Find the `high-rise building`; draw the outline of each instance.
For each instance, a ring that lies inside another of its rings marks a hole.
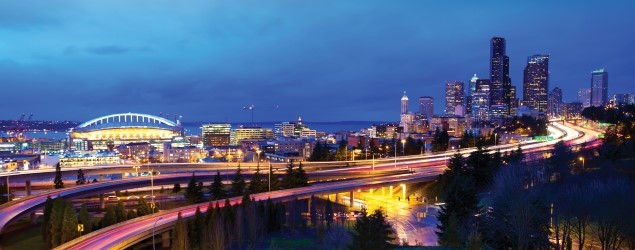
[[[591,84],[591,93],[590,104],[591,106],[602,107],[608,103],[608,73],[603,68],[596,70],[592,71]]]
[[[408,104],[409,100],[407,96],[405,91],[404,90],[404,94],[401,99],[401,114],[405,114],[408,113]]]
[[[534,108],[540,112],[548,112],[548,99],[549,77],[549,55],[533,55],[528,58],[527,64],[524,70],[523,93],[523,105]]]
[[[423,118],[430,122],[434,113],[434,98],[429,96],[421,96],[419,99],[419,111],[423,116]]]
[[[490,54],[490,79],[491,83],[490,90],[490,105],[504,105],[506,106],[502,111],[503,116],[511,114],[510,110],[512,106],[513,99],[515,99],[511,90],[511,79],[509,73],[509,58],[506,54],[506,39],[499,37],[494,37],[491,39]]]
[[[490,95],[490,86],[487,84],[480,84],[478,90],[473,94],[472,107],[472,113],[475,121],[489,121],[490,109],[490,105],[489,101]]]
[[[466,92],[466,98],[465,96],[466,104],[465,103],[466,110],[466,114],[471,115],[472,115],[472,105],[473,95],[476,91],[476,84],[479,79],[478,78],[476,74],[474,74],[469,83],[469,85]]]
[[[273,130],[269,128],[253,127],[243,127],[241,128],[237,128],[232,131],[234,135],[231,144],[234,145],[239,145],[244,140],[265,140],[269,139],[274,138],[274,134]]]
[[[230,124],[204,124],[202,127],[202,135],[203,143],[204,147],[215,146],[227,146],[230,144],[231,126]]]
[[[450,81],[446,83],[446,100],[445,113],[448,115],[464,115],[464,83],[460,81]]]
[[[549,115],[552,116],[557,116],[561,114],[562,100],[562,91],[559,87],[555,87],[549,94],[549,100],[548,104],[549,108]]]
[[[633,94],[615,94],[613,98],[615,100],[615,104],[618,105],[626,105],[633,104],[635,101],[633,98]]]
[[[578,92],[578,102],[582,103],[582,107],[585,108],[591,106],[591,90],[590,88],[586,88],[584,89],[580,89]]]

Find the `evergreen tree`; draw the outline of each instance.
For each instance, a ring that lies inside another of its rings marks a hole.
[[[189,240],[191,247],[195,249],[200,248],[201,241],[200,240],[202,236],[203,230],[205,226],[205,220],[203,215],[200,210],[200,207],[197,206],[196,212],[193,220],[190,220],[188,224],[189,228],[188,232]]]
[[[339,143],[339,145],[336,154],[336,160],[342,161],[347,160],[348,152],[347,147],[348,145],[346,141],[345,140],[341,140]]]
[[[322,161],[323,151],[324,150],[322,144],[321,145],[320,141],[317,141],[310,156],[308,160],[311,161]]]
[[[78,169],[77,176],[76,185],[80,185],[85,184],[87,183],[86,179],[84,175],[84,173],[82,169]]]
[[[84,228],[84,230],[82,233],[82,234],[86,234],[91,232],[92,230],[92,222],[89,215],[86,204],[84,203],[83,203],[80,209],[80,211],[78,217],[78,222],[79,224],[83,224]]]
[[[190,244],[188,236],[188,229],[187,224],[182,217],[180,212],[179,212],[173,232],[173,238],[172,236],[173,242],[172,249],[177,250],[185,250],[190,249]]]
[[[55,189],[59,189],[64,188],[64,184],[62,178],[61,166],[60,163],[57,163],[55,172],[54,185]]]
[[[449,136],[448,132],[444,129],[442,131],[437,127],[435,131],[431,145],[431,151],[434,152],[444,151],[448,149],[449,145]]]
[[[210,190],[214,200],[218,200],[224,198],[225,198],[225,192],[223,189],[222,179],[219,171],[218,170],[214,178],[213,182],[210,187]]]
[[[448,238],[453,240],[454,231],[457,225],[453,225],[454,221],[450,221],[450,217],[453,216],[457,219],[459,231],[463,225],[477,210],[478,200],[476,196],[476,191],[474,182],[471,176],[458,175],[453,178],[446,189],[443,195],[445,203],[439,211],[437,217],[440,224],[436,227],[440,230],[437,233],[440,239]]]
[[[282,182],[281,184],[284,189],[294,188],[296,183],[297,183],[296,179],[297,175],[296,176],[295,171],[293,161],[292,161],[287,164],[285,172],[285,176],[283,177]]]
[[[0,204],[3,204],[9,202],[12,194],[6,195],[7,193],[7,187],[8,183],[6,186],[4,182],[0,182]]]
[[[327,229],[330,229],[333,222],[333,215],[334,217],[332,204],[330,200],[331,199],[327,199],[325,206],[324,214],[325,222],[326,220]]]
[[[139,216],[144,216],[152,213],[152,209],[145,199],[146,198],[141,197],[138,201],[136,209],[136,215]]]
[[[192,174],[192,176],[189,181],[186,190],[185,197],[190,203],[194,204],[200,202],[202,198],[201,188],[198,184],[195,174]]]
[[[126,218],[129,220],[133,219],[137,217],[137,212],[133,209],[129,209],[131,210],[128,210]]]
[[[127,220],[127,211],[122,201],[118,201],[118,203],[115,209],[115,215],[117,223]]]
[[[350,249],[388,249],[392,248],[390,242],[394,239],[393,235],[394,233],[390,224],[386,221],[382,211],[378,209],[371,215],[369,216],[365,207],[363,207],[358,218],[357,217],[356,222],[353,227],[352,238]]]
[[[310,212],[310,221],[313,227],[317,225],[317,215],[316,206],[315,204],[316,200],[314,195],[311,195],[310,199],[311,203],[309,208]]]
[[[115,206],[108,206],[106,209],[106,211],[103,218],[102,219],[101,223],[104,228],[117,223],[116,211]]]
[[[50,245],[53,248],[58,246],[62,243],[61,240],[62,224],[64,221],[64,216],[65,208],[66,204],[64,200],[60,198],[57,198],[53,200],[52,214],[51,212],[49,232],[51,238]]]
[[[181,190],[182,189],[179,183],[175,183],[172,190],[173,193],[179,193]]]
[[[263,181],[264,176],[261,174],[259,166],[258,166],[250,181],[249,188],[249,193],[253,194],[262,192],[266,190],[265,183],[264,179]]]
[[[242,196],[245,189],[246,184],[241,173],[241,169],[239,164],[236,172],[233,177],[231,185],[234,196]]]
[[[295,180],[294,187],[303,187],[308,186],[308,176],[303,168],[303,166],[302,162],[300,162],[298,168],[295,172],[294,175],[295,175],[294,182]]]
[[[52,248],[51,243],[51,217],[53,210],[54,200],[49,196],[48,196],[46,201],[45,202],[43,214],[43,221],[41,231],[42,238],[45,244],[45,248],[47,249],[51,249]]]
[[[463,240],[461,236],[460,227],[459,221],[454,213],[450,214],[446,225],[444,225],[444,230],[438,235],[438,239],[439,245],[448,247],[453,248],[459,248],[463,246]]]
[[[77,228],[78,222],[74,207],[73,207],[72,203],[68,202],[64,202],[63,221],[61,227],[61,232],[60,236],[61,236],[60,244],[67,242],[75,238],[79,235]]]

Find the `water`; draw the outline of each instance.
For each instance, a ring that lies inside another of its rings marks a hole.
[[[344,121],[340,122],[304,122],[310,129],[314,129],[320,132],[325,132],[330,133],[342,131],[352,131],[356,132],[376,124],[386,123],[387,122],[369,121]],[[49,131],[47,132],[25,132],[26,138],[31,139],[36,138],[63,139],[67,137],[67,132],[61,132]],[[186,135],[201,135],[201,128],[204,123],[200,122],[185,122],[183,123]],[[255,124],[264,128],[269,128],[273,129],[275,124],[281,122],[263,122]],[[250,123],[231,123],[233,129],[241,126],[250,126]],[[3,131],[0,136],[5,137],[9,136]]]

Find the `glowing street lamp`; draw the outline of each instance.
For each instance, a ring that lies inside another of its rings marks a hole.
[[[584,157],[579,157],[579,159],[582,163],[582,168],[584,171],[585,165],[585,161]]]
[[[401,139],[402,145],[402,155],[406,156],[405,155],[405,145],[406,141],[405,139]]]
[[[157,249],[156,248],[155,239],[155,229],[156,225],[159,220],[163,219],[163,217],[159,217],[154,223],[153,225],[153,229],[152,240],[153,250]]]

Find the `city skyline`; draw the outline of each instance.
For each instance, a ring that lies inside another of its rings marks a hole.
[[[35,113],[35,120],[60,119],[83,121],[105,114],[127,112],[180,114],[184,121],[250,121],[251,113],[242,107],[255,105],[255,121],[284,121],[300,116],[311,121],[373,120],[398,121],[399,108],[395,101],[405,89],[415,101],[421,96],[432,96],[436,101],[434,114],[443,114],[445,81],[468,81],[475,74],[484,79],[489,78],[489,44],[492,37],[505,37],[512,85],[521,90],[526,56],[537,54],[550,54],[550,88],[561,87],[564,102],[575,100],[580,86],[589,86],[589,72],[603,67],[612,74],[608,94],[627,93],[633,77],[629,71],[633,61],[635,31],[631,31],[623,20],[631,3],[615,2],[599,6],[592,3],[575,4],[540,2],[519,5],[500,2],[450,4],[407,1],[400,5],[367,2],[357,4],[328,2],[312,5],[282,1],[265,4],[254,2],[240,3],[222,2],[183,6],[169,1],[147,6],[149,2],[126,3],[116,1],[94,5],[69,0],[54,4],[32,2],[4,2],[0,3],[0,36],[0,76],[7,103],[15,103],[12,108],[0,111],[3,120],[17,119],[21,113]],[[504,10],[499,17],[484,16],[477,13],[487,10]],[[545,19],[530,19],[532,11],[544,9]],[[601,16],[588,20],[589,12]],[[443,18],[450,13],[457,18]],[[441,19],[444,25],[434,25]],[[582,59],[578,51],[585,51]],[[527,35],[540,32],[540,36]]]

